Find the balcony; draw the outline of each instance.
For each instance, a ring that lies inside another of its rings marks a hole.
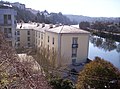
[[[78,48],[78,44],[72,44],[72,48]]]

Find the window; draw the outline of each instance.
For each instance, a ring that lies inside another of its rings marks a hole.
[[[43,44],[43,43],[42,41],[41,44],[41,48]]]
[[[17,37],[17,41],[20,41],[20,37]]]
[[[54,36],[53,39],[52,44],[54,44]]]
[[[36,32],[36,38],[37,36],[37,30]]]
[[[48,46],[48,53],[49,51],[49,44]]]
[[[49,35],[48,37],[48,43],[49,41]]]
[[[37,44],[37,38],[36,40],[36,46]]]
[[[8,20],[11,20],[11,15],[8,15]]]
[[[20,45],[20,43],[16,42],[15,45],[17,47],[21,46]]]
[[[16,20],[14,20],[14,24],[17,24]]]
[[[27,35],[30,35],[30,31],[27,31]]]
[[[76,63],[76,59],[72,59],[72,65],[75,65]]]
[[[17,35],[20,35],[20,31],[17,31]]]
[[[4,33],[7,33],[7,28],[4,28]]]
[[[38,46],[40,44],[40,40],[38,40]]]
[[[17,19],[16,21],[17,16],[15,14],[14,16],[14,24],[18,25],[17,24]]]
[[[12,33],[12,32],[11,28],[4,28],[4,33]]]
[[[39,33],[39,39],[40,37],[40,31]]]
[[[77,57],[77,48],[72,48],[72,57]]]
[[[17,43],[17,47],[21,46],[20,45],[20,43]]]
[[[27,40],[30,41],[30,37],[28,37]]]
[[[43,39],[43,34],[41,34],[41,39]]]
[[[72,42],[74,44],[78,44],[78,38],[77,37],[73,37]]]
[[[54,55],[54,47],[52,47],[52,52]]]
[[[11,33],[12,33],[12,32],[11,28],[8,28],[8,32]]]
[[[7,15],[4,15],[4,24],[7,24]]]
[[[30,47],[30,43],[28,43],[28,47]]]

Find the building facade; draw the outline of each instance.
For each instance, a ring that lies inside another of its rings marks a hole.
[[[10,45],[14,47],[15,45],[15,30],[17,25],[16,22],[16,16],[17,14],[15,10],[11,8],[13,7],[10,6],[0,5],[0,29],[4,34],[6,39],[9,43]]]
[[[56,50],[56,52],[58,52],[57,64],[59,65],[60,62],[62,66],[62,64],[64,65],[71,64],[75,64],[83,62],[87,62],[86,61],[88,57],[88,53],[89,41],[89,32],[81,30],[77,28],[70,26],[64,25],[66,26],[61,26],[57,27],[47,30],[46,31],[46,39],[45,44],[47,48],[48,45],[49,49]]]
[[[18,48],[29,48],[29,47],[33,48],[35,44],[35,30],[34,29],[35,25],[29,24],[27,24],[23,23],[25,24],[19,23],[17,26],[15,35],[16,43],[15,47]]]
[[[74,26],[66,26],[68,25],[60,26],[54,26],[47,24],[37,24],[31,23],[29,24],[23,24],[21,28],[20,29],[20,25],[17,26],[17,31],[20,31],[20,36],[16,36],[21,38],[17,38],[19,42],[20,45],[28,47],[30,47],[26,45],[30,45],[28,43],[28,31],[30,31],[30,39],[32,39],[34,40],[30,42],[32,46],[33,47],[38,48],[43,47],[47,49],[48,51],[51,50],[52,50],[53,54],[55,52],[57,53],[57,57],[56,61],[55,61],[57,65],[62,65],[75,64],[83,62],[87,62],[86,61],[88,57],[89,38],[89,32],[81,30],[81,29],[73,27]]]

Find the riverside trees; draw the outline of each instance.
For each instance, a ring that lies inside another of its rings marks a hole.
[[[119,83],[120,73],[110,62],[105,61],[102,59],[98,57],[96,57],[95,60],[86,65],[84,69],[79,73],[77,85],[77,89],[92,89],[90,88],[99,89],[120,89],[120,87],[118,83]]]

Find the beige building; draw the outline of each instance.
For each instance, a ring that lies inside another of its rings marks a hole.
[[[18,25],[17,23],[16,34],[15,32],[16,38],[16,46],[14,47],[19,48],[23,48],[34,47],[35,41],[35,33],[34,29],[35,25],[31,24],[25,24],[27,23],[21,24],[23,23],[19,23]]]
[[[35,47],[38,47],[36,48],[40,47],[44,47],[45,45],[45,37],[46,39],[45,33],[46,29],[49,29],[49,25],[42,24],[38,24],[40,25],[36,25],[38,26],[34,28],[35,32]]]
[[[49,49],[55,49],[56,51],[57,53],[58,51],[58,61],[57,59],[58,64],[60,63],[64,65],[69,64],[74,64],[84,62],[87,60],[88,56],[89,39],[89,32],[81,30],[81,29],[70,26],[64,25],[66,26],[61,26],[46,30],[46,34],[45,45],[47,47],[49,47]]]
[[[57,52],[58,56],[57,57],[56,64],[61,65],[73,64],[77,64],[82,62],[86,62],[86,61],[88,57],[89,38],[89,32],[81,30],[81,29],[71,26],[63,25],[65,26],[53,26],[48,24],[44,24],[28,23],[24,23],[23,25],[19,24],[17,27],[16,35],[17,43],[18,46],[16,47],[34,47],[38,48],[40,47],[44,47],[48,49],[48,51],[51,50],[54,52]],[[31,40],[29,41],[28,39],[29,39]],[[29,35],[27,34],[30,33]],[[27,37],[31,37],[29,38]],[[18,35],[19,34],[21,35]]]

